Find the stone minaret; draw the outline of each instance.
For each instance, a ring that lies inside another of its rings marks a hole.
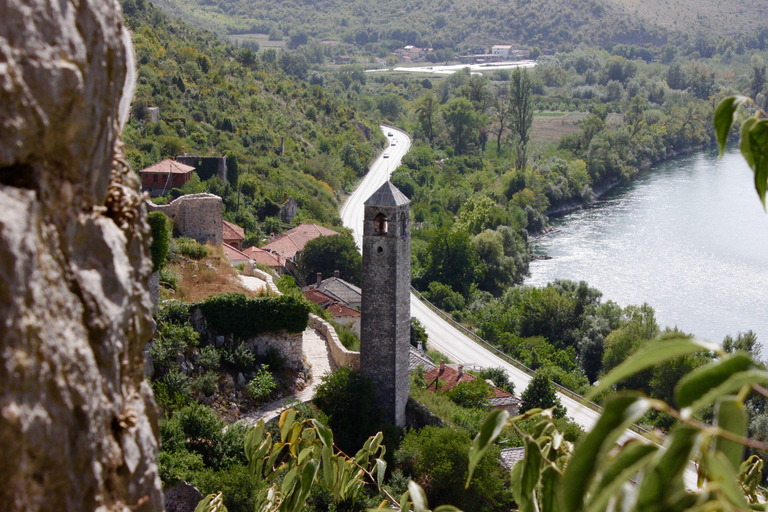
[[[388,181],[364,202],[361,325],[361,370],[364,375],[372,379],[375,387],[377,405],[382,411],[385,418],[399,426],[405,426],[405,409],[409,394],[410,294],[411,257],[409,219],[409,199]]]

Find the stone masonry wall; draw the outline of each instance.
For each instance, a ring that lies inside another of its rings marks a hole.
[[[332,361],[336,368],[344,366],[349,366],[357,371],[360,367],[360,353],[348,350],[341,343],[335,330],[330,324],[314,314],[309,314],[309,326],[319,331],[325,339],[331,353]]]
[[[246,347],[251,350],[259,356],[263,356],[272,348],[276,349],[282,356],[285,360],[286,367],[296,370],[300,370],[304,368],[302,345],[302,333],[294,333],[281,332],[279,333],[268,333],[245,340]]]
[[[149,228],[137,177],[121,157],[119,134],[127,115],[134,82],[133,52],[118,0],[3,0],[0,4],[0,450],[0,511],[51,512],[152,512],[164,510],[157,469],[158,436],[157,413],[150,386],[144,381],[142,349],[153,332],[148,281],[152,266],[149,256]]]
[[[204,193],[181,196],[167,205],[156,205],[148,201],[147,206],[150,211],[161,211],[173,219],[176,226],[182,236],[191,238],[202,244],[209,243],[221,246],[223,242],[223,206],[221,197],[211,194]]]

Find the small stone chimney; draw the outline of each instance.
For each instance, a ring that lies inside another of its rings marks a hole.
[[[458,378],[461,378],[463,375],[463,365],[461,364],[459,364],[457,369],[458,371]]]
[[[321,285],[322,281],[322,274],[321,272],[317,272],[316,277],[316,286],[318,287]]]
[[[442,374],[444,371],[446,367],[446,366],[444,361],[440,361],[440,367],[439,374]]]
[[[334,276],[335,278],[339,278],[340,277],[340,273],[339,270],[334,270]]]

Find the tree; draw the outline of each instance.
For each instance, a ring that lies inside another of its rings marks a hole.
[[[532,409],[537,408],[547,409],[555,407],[554,412],[556,417],[563,417],[565,414],[565,410],[556,394],[556,389],[545,369],[536,372],[521,396],[522,403],[519,411],[521,414]]]
[[[418,99],[414,104],[415,111],[422,130],[431,144],[434,136],[435,127],[439,110],[439,103],[437,99],[431,91],[428,91],[425,95]]]
[[[167,225],[168,217],[162,212],[156,211],[148,214],[147,219],[150,227],[152,238],[152,242],[150,250],[153,267],[153,272],[157,272],[165,265],[170,243],[170,235]]]
[[[334,276],[334,271],[338,270],[342,279],[359,286],[361,281],[362,258],[351,235],[345,234],[319,237],[308,242],[298,258],[297,264],[303,278],[310,283],[318,272],[327,277]]]
[[[437,281],[449,286],[466,297],[469,293],[470,288],[477,278],[479,259],[473,244],[467,232],[463,230],[453,230],[449,228],[441,228],[435,234],[427,249],[429,261],[423,278],[426,283]]]
[[[428,336],[425,329],[417,318],[412,317],[410,327],[410,343],[413,347],[422,349],[426,351],[427,347]]]
[[[456,153],[460,154],[465,152],[469,141],[476,139],[479,125],[479,116],[468,99],[464,97],[460,97],[450,100],[443,108],[443,117],[447,125],[450,139]]]
[[[526,71],[519,67],[513,71],[510,85],[509,98],[510,120],[510,127],[515,137],[516,145],[516,159],[515,163],[518,170],[525,167],[527,156],[526,158],[527,145],[529,141],[533,118],[533,107],[531,99],[531,82],[530,77]]]
[[[507,86],[504,85],[497,88],[493,104],[493,112],[495,120],[494,131],[492,132],[496,135],[497,149],[497,153],[501,153],[501,143],[503,134],[508,125],[510,111],[507,104],[509,95],[509,90]]]
[[[762,58],[758,53],[752,56],[751,62],[753,69],[753,74],[750,86],[750,92],[753,98],[757,98],[758,95],[761,94],[765,85],[766,77],[766,67]]]

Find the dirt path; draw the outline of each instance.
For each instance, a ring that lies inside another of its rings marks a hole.
[[[292,403],[310,401],[314,395],[315,389],[320,382],[321,377],[326,373],[334,370],[330,352],[325,339],[317,330],[311,327],[307,327],[302,336],[302,351],[307,364],[311,367],[311,377],[304,390],[279,400],[265,404],[255,411],[243,416],[242,419],[254,425],[261,419],[267,422],[277,416]]]

